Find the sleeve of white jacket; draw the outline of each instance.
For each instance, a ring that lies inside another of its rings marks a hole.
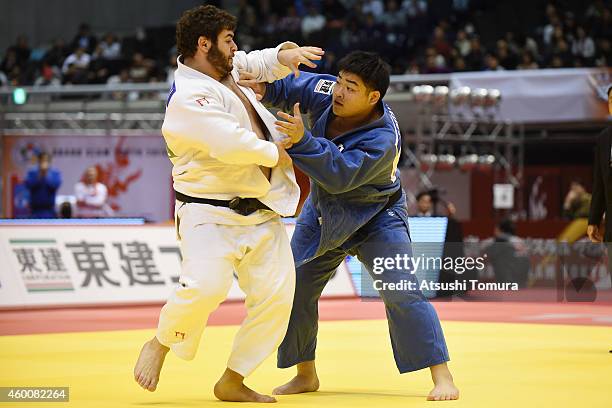
[[[210,156],[220,161],[230,164],[243,165],[254,164],[272,168],[278,163],[278,148],[272,143],[258,138],[254,132],[240,126],[237,118],[226,110],[218,100],[216,95],[207,93],[192,94],[180,107],[181,113],[172,123],[164,124],[169,132],[182,143],[190,143],[195,148],[207,151]]]
[[[296,48],[299,46],[292,42],[284,42],[273,48],[252,51],[247,54],[243,51],[237,51],[234,55],[234,61],[239,70],[245,70],[255,75],[259,82],[271,82],[284,78],[292,72],[289,68],[281,64],[278,59],[278,53],[282,50]]]

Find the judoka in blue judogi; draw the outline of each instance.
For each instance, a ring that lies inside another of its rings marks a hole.
[[[298,366],[298,374],[292,381],[274,390],[275,394],[289,394],[317,390],[319,385],[314,364],[318,325],[318,301],[323,289],[347,255],[356,256],[372,276],[385,282],[416,281],[415,275],[396,268],[386,270],[380,275],[372,274],[375,257],[394,257],[399,253],[411,255],[409,226],[405,195],[402,191],[397,167],[401,150],[401,138],[398,123],[392,111],[382,100],[389,83],[389,66],[374,53],[354,52],[341,60],[339,77],[302,72],[267,85],[251,86],[263,96],[263,102],[286,112],[293,109],[294,116],[279,112],[278,130],[288,136],[286,147],[295,165],[311,178],[311,191],[297,220],[291,244],[295,260],[297,277],[294,304],[287,333],[278,351],[278,368]],[[417,284],[415,290],[379,291],[385,305],[392,347],[397,367],[403,373],[430,367],[435,386],[428,398],[433,400],[456,399],[459,393],[446,366],[449,357],[442,329],[435,310],[419,290]],[[304,131],[299,109],[308,116],[311,131]]]

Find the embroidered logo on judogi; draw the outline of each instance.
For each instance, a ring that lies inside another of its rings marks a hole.
[[[329,95],[331,95],[335,83],[334,81],[321,79],[322,80],[319,80],[314,90],[314,92]]]
[[[205,102],[207,104],[211,103],[204,97],[201,98],[197,99],[196,100],[196,104],[197,102],[200,106],[204,106]]]

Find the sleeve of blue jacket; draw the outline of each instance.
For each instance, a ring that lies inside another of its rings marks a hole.
[[[281,80],[275,81],[266,85],[266,90],[262,102],[267,105],[277,108],[284,111],[292,111],[295,103],[300,102],[300,110],[304,113],[312,113],[327,107],[330,103],[326,103],[331,97],[331,84],[336,83],[336,77],[330,75],[316,74],[305,72],[300,72],[300,76],[296,78],[294,74],[288,76]],[[329,92],[325,92],[317,91],[317,84],[320,88],[324,85],[328,86]]]
[[[313,137],[311,133],[306,131],[302,140],[287,150],[296,166],[306,174],[315,182],[331,194],[337,194],[350,191],[370,182],[374,178],[378,176],[383,168],[388,167],[397,152],[394,144],[381,133],[370,131],[370,138],[364,138],[357,148],[349,150],[340,151],[334,143],[326,139]],[[391,169],[389,169],[389,177],[392,178]]]

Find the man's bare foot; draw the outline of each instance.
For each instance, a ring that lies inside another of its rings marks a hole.
[[[228,368],[226,370],[214,387],[214,393],[217,398],[222,401],[243,402],[275,403],[276,399],[270,396],[259,394],[243,384],[244,377]]]
[[[134,377],[135,379],[141,387],[152,392],[156,389],[159,379],[160,372],[164,362],[165,357],[169,350],[169,348],[163,345],[155,337],[144,344],[142,348],[138,359],[134,369]]]
[[[309,377],[298,375],[297,374],[294,378],[285,384],[274,389],[272,393],[274,395],[283,395],[294,394],[317,391],[319,387],[319,381],[317,377]]]
[[[446,363],[445,363],[430,367],[432,378],[435,385],[429,394],[426,400],[433,401],[455,400],[459,398],[459,389],[454,385],[453,378],[448,368]]]
[[[274,389],[272,395],[284,395],[318,391],[319,387],[319,380],[317,375],[314,361],[308,361],[297,364],[297,369],[298,373],[294,378],[287,383]]]

